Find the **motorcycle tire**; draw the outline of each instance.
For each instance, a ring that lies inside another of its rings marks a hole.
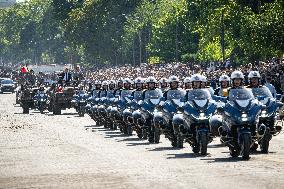
[[[155,128],[154,131],[154,143],[157,143],[158,144],[160,140],[160,137],[161,133],[159,128]]]
[[[23,114],[29,114],[29,107],[25,107],[24,105],[23,110]]]
[[[266,154],[268,153],[269,145],[270,141],[272,137],[270,133],[270,129],[268,128],[267,128],[265,133],[261,141],[260,142],[260,148],[262,153],[266,153]]]
[[[200,147],[200,151],[201,155],[205,155],[207,154],[207,150],[208,140],[207,133],[203,132],[202,132],[198,135],[200,135],[199,138]]]
[[[200,152],[200,147],[197,143],[196,145],[192,146],[192,149],[193,153],[197,154],[198,153]]]
[[[44,114],[44,111],[41,107],[40,112],[42,114]]]
[[[237,158],[240,154],[240,151],[234,148],[230,148],[230,155],[235,158],[236,156]]]
[[[139,139],[143,139],[143,134],[141,129],[137,129],[136,132]]]
[[[128,124],[127,127],[127,135],[131,136],[133,132],[133,129],[131,124]]]
[[[172,148],[173,146],[174,148],[177,147],[177,136],[173,134],[171,141]]]
[[[241,151],[242,159],[245,160],[249,160],[250,158],[250,152],[251,138],[250,134],[246,133],[245,133],[241,135],[242,139],[241,137]]]
[[[176,147],[179,148],[183,148],[183,144],[184,142],[183,138],[179,133],[176,138],[177,140],[177,142]]]
[[[142,139],[146,139],[145,140],[148,138],[148,133],[146,129],[142,129]]]

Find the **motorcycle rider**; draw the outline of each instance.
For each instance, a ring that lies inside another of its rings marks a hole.
[[[161,78],[159,81],[160,87],[162,91],[163,92],[167,90],[168,86],[168,82],[167,78]]]
[[[260,83],[261,77],[259,72],[257,71],[250,71],[250,73],[248,75],[249,85],[246,87],[251,88],[257,88],[261,87]]]
[[[237,70],[237,71],[232,72],[231,77],[232,82],[232,86],[231,89],[243,88],[244,76],[244,74],[240,71]]]
[[[220,96],[224,97],[228,97],[228,90],[230,86],[230,79],[231,81],[230,77],[226,75],[221,75],[223,76],[220,76],[219,80],[219,84],[220,86],[215,90],[214,94]]]
[[[191,82],[191,78],[190,77],[186,77],[183,81],[183,88],[186,90],[188,90],[192,88]]]

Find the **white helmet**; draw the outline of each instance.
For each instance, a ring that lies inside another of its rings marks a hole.
[[[157,79],[156,81],[155,77],[151,76],[146,79],[146,83],[157,83]]]
[[[249,79],[253,78],[257,78],[260,79],[261,77],[259,72],[257,71],[250,71],[249,75],[248,76]]]
[[[199,74],[194,74],[193,76],[192,74],[191,81],[192,82],[198,82],[196,81],[200,82],[203,82],[202,76]]]
[[[235,72],[232,72],[231,77],[232,81],[234,79],[244,79],[244,76],[242,72],[240,71],[234,71]]]
[[[226,81],[226,82],[230,82],[230,80],[231,80],[229,76],[225,75],[221,75],[219,79],[219,82]]]
[[[190,77],[186,77],[183,81],[184,85],[186,83],[190,83],[191,82],[191,78]]]
[[[206,76],[202,75],[201,74],[201,79],[204,84],[205,82],[206,84],[207,80]]]
[[[104,81],[103,80],[102,85],[108,85],[108,81]]]
[[[168,83],[168,79],[166,78],[161,78],[159,81],[160,84],[164,83]]]
[[[132,80],[128,78],[126,78],[123,80],[123,84],[127,83],[132,84]]]
[[[97,80],[93,83],[96,85],[101,85],[101,81]]]
[[[117,83],[113,80],[111,80],[107,83],[110,85],[115,85]]]
[[[178,77],[173,75],[174,76],[170,76],[168,82],[170,83],[175,82],[179,82],[179,78]]]
[[[137,77],[134,81],[135,84],[143,84],[144,81],[143,80],[141,77]]]

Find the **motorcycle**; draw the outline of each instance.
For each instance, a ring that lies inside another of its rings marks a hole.
[[[34,104],[35,108],[37,108],[40,112],[42,114],[44,113],[44,109],[45,111],[49,105],[48,95],[46,93],[42,92],[41,92],[35,96],[34,99]]]
[[[167,100],[165,101],[161,101],[154,112],[154,141],[155,143],[159,143],[161,133],[162,134],[164,134],[166,138],[170,140],[173,147],[176,147],[176,141],[172,124],[172,119],[174,115],[177,111],[177,107],[181,106],[181,104],[184,100],[185,94],[186,96],[186,91],[184,90],[179,89],[177,90],[169,90],[167,93]]]
[[[87,99],[88,95],[84,92],[80,92],[79,94],[73,96],[73,100],[71,101],[74,107],[78,113],[80,117],[84,117],[84,115],[86,111]]]
[[[263,125],[265,125],[266,129],[264,134],[262,138],[258,138],[258,142],[260,145],[261,152],[266,153],[268,153],[269,145],[270,141],[272,138],[272,136],[279,134],[283,127],[279,126],[275,126],[275,122],[277,117],[277,110],[282,107],[283,104],[279,102],[274,98],[273,97],[271,93],[267,87],[261,87],[259,88],[253,88],[251,89],[254,96],[256,98],[266,107],[261,111],[259,118],[258,128],[262,126]],[[256,147],[257,149],[257,144]]]
[[[201,155],[207,155],[207,147],[209,143],[213,141],[213,136],[211,135],[210,124],[209,126],[210,119],[217,109],[217,103],[212,99],[211,95],[207,89],[194,89],[188,91],[187,98],[188,99],[183,106],[178,107],[178,112],[174,115],[173,120],[173,125],[174,131],[176,138],[177,147],[183,147],[183,143],[184,141],[188,142],[191,146],[194,153],[201,153]]]
[[[240,154],[244,160],[248,160],[250,158],[250,154],[251,148],[258,139],[263,137],[266,129],[266,126],[262,124],[258,127],[259,119],[263,106],[254,96],[251,90],[243,88],[236,89],[230,89],[228,100],[224,107],[220,107],[218,111],[222,112],[223,118],[223,122],[221,127],[219,128],[221,136],[221,140],[225,145],[229,147],[231,157],[238,157]]]
[[[153,90],[147,90],[145,93],[145,99],[138,104],[140,104],[141,116],[142,117],[138,118],[138,124],[139,128],[142,132],[142,135],[144,139],[146,139],[148,135],[148,140],[150,143],[154,143],[155,141],[155,131],[154,122],[153,124],[154,113],[155,107],[159,104],[161,99],[163,96],[162,92],[160,89],[157,89]]]

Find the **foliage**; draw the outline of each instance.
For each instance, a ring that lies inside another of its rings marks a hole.
[[[221,61],[228,58],[237,63],[247,63],[251,61],[263,60],[278,56],[283,56],[284,50],[284,7],[282,0],[260,0],[256,1],[234,0],[218,0],[212,1],[202,0],[77,0],[30,0],[6,9],[0,9],[0,54],[5,61],[16,62],[27,60],[33,63],[67,63],[98,64],[103,63],[122,64],[126,63],[137,64],[144,62],[155,63],[158,61],[165,62],[184,61]]]

